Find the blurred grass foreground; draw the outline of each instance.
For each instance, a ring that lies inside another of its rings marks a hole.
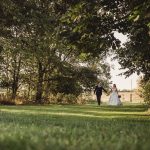
[[[111,107],[104,104],[99,107],[94,104],[90,104],[88,105],[60,105],[38,106],[0,106],[0,149],[3,150],[50,150],[48,149],[60,150],[64,149],[69,150],[99,150],[97,149],[106,150],[149,150],[150,146],[150,113],[147,107],[141,104],[125,104],[119,107]]]

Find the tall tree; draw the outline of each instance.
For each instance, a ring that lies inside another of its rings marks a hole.
[[[0,1],[0,10],[2,15],[0,16],[1,22],[1,38],[14,41],[15,47],[21,46],[18,50],[18,54],[22,54],[24,59],[21,62],[27,65],[22,68],[22,73],[19,72],[19,77],[15,78],[15,81],[19,82],[18,79],[23,83],[35,91],[35,98],[37,103],[41,103],[45,92],[48,93],[49,89],[53,90],[52,85],[56,83],[56,92],[63,92],[70,93],[69,85],[78,91],[83,91],[77,89],[90,88],[92,84],[91,80],[96,82],[99,74],[100,79],[105,77],[106,83],[109,76],[109,67],[103,63],[103,59],[111,48],[115,49],[120,46],[120,41],[114,37],[114,30],[125,32],[128,24],[125,20],[127,13],[125,11],[127,8],[125,0],[105,1],[93,1],[85,0],[81,1],[57,0],[41,0],[37,1],[31,0],[25,0],[21,1],[17,0]],[[59,88],[60,79],[63,79],[64,83],[64,88]],[[32,67],[34,67],[34,71],[30,71]],[[28,83],[32,80],[32,86]],[[3,50],[4,45],[0,45]],[[71,84],[67,84],[69,80]],[[10,50],[13,51],[14,47]],[[77,81],[76,84],[73,80]],[[31,63],[32,59],[34,63]],[[15,65],[20,68],[19,65]],[[34,80],[30,79],[34,77]],[[13,36],[17,34],[17,36]]]
[[[148,0],[135,0],[129,1],[127,0],[128,8],[130,13],[127,16],[125,22],[130,21],[130,23],[129,27],[127,31],[129,40],[127,42],[124,46],[124,48],[118,49],[116,52],[117,57],[122,67],[122,69],[126,69],[128,70],[123,73],[127,76],[129,76],[133,73],[141,74],[140,73],[144,74],[144,80],[148,81],[150,78],[150,61],[149,63],[150,57],[150,14],[150,1]]]
[[[108,49],[112,48],[114,49],[120,46],[120,41],[115,38],[114,35],[113,30],[118,29],[122,23],[123,18],[124,16],[124,12],[123,14],[125,4],[124,1],[92,1],[85,0],[83,1],[66,1],[58,4],[57,8],[58,8],[64,12],[66,12],[62,15],[61,20],[62,24],[61,29],[61,38],[67,39],[68,43],[70,43],[78,48],[78,53],[88,53],[93,56],[98,57],[101,55],[105,55],[108,51]],[[65,5],[66,7],[63,6]]]

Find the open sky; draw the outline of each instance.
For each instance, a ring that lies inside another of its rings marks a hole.
[[[128,78],[125,78],[125,76],[119,76],[117,75],[121,73],[125,71],[123,70],[119,70],[120,66],[117,61],[118,60],[113,60],[112,62],[111,58],[108,58],[108,62],[110,63],[112,67],[111,68],[111,74],[112,78],[111,79],[112,83],[117,85],[117,88],[121,90],[125,89],[129,89],[129,90],[138,88],[137,87],[137,81],[139,78],[139,76],[135,74],[134,74]],[[116,32],[115,31],[115,36],[120,39],[122,43],[126,42],[127,38],[128,37],[120,33]]]

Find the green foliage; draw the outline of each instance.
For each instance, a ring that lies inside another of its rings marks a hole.
[[[55,93],[60,93],[71,94],[78,95],[82,93],[82,89],[79,83],[77,83],[78,81],[73,78],[62,77],[58,76],[60,77],[54,82],[53,81],[53,86],[51,87],[51,91]]]
[[[148,80],[144,86],[143,91],[143,93],[144,101],[148,104],[150,105],[150,79],[149,82]]]
[[[124,48],[122,48],[116,51],[117,57],[119,60],[120,65],[121,63],[122,69],[129,69],[123,73],[126,74],[124,75],[129,76],[134,73],[141,74],[141,73],[144,74],[144,78],[148,81],[150,76],[150,67],[149,63],[150,57],[150,36],[149,31],[150,33],[149,22],[150,18],[149,14],[150,2],[149,0],[133,0],[129,1],[127,0],[129,12],[130,12],[126,17],[125,22],[130,21],[129,27],[127,31],[129,40],[127,42],[124,46]]]
[[[149,105],[150,105],[150,80],[146,81],[148,80],[145,80],[145,78],[140,78],[139,82],[138,80],[138,87],[139,85],[138,90],[140,97],[142,97],[143,98],[145,103]]]
[[[11,81],[7,81],[9,80],[4,78],[2,80],[1,78],[0,87],[3,88],[10,88],[12,84],[12,82]]]
[[[48,103],[57,104],[77,104],[77,96],[73,94],[66,94],[62,93],[58,93],[55,95],[51,95],[49,98]]]
[[[9,0],[5,1],[0,1],[0,10],[2,15],[0,16],[1,24],[1,35],[0,39],[1,54],[2,57],[1,62],[1,69],[3,70],[0,75],[1,77],[1,83],[6,86],[7,83],[10,83],[12,92],[16,98],[16,94],[22,95],[23,88],[26,96],[31,100],[36,95],[37,102],[41,102],[43,99],[43,95],[46,100],[50,92],[70,94],[78,95],[82,93],[83,88],[81,87],[87,88],[87,84],[85,84],[84,80],[88,80],[89,77],[82,78],[82,83],[78,78],[80,69],[75,71],[78,65],[84,61],[83,59],[78,57],[80,50],[77,51],[76,47],[67,43],[64,39],[58,39],[61,26],[60,22],[60,18],[62,18],[62,9],[58,9],[58,5],[61,1],[39,1],[25,0],[21,2]],[[91,71],[90,76],[91,80],[91,76],[95,77],[94,71]],[[90,68],[87,67],[87,69],[90,73]]]
[[[124,73],[126,76],[130,76],[131,74],[136,72],[139,75],[141,73],[145,75],[145,79],[148,80],[150,76],[150,65],[149,67],[150,51],[149,37],[148,28],[145,26],[139,25],[133,29],[132,30],[130,37],[130,41],[128,41],[124,46],[126,47],[116,50],[118,60],[121,65],[122,69],[124,69],[128,68],[128,70]]]
[[[144,21],[146,25],[148,25],[150,16],[149,17],[150,2],[149,0],[132,0],[128,2],[131,9],[131,13],[129,17],[130,20],[134,22],[138,22],[142,20],[143,21]]]
[[[149,79],[150,74],[149,71],[149,31],[147,17],[142,18],[143,14],[147,14],[148,6],[147,7],[148,2],[144,1],[144,4],[135,0],[135,4],[130,5],[129,1],[125,0],[107,1],[91,1],[87,0],[79,1],[46,0],[42,1],[26,0],[21,1],[15,0],[2,0],[0,3],[0,34],[0,40],[1,62],[0,66],[2,70],[0,74],[2,84],[3,83],[11,83],[12,97],[14,98],[25,89],[26,97],[31,100],[34,96],[38,104],[48,99],[50,93],[56,93],[72,94],[78,96],[84,91],[91,90],[94,85],[98,81],[102,81],[106,86],[110,77],[110,70],[109,66],[105,61],[105,57],[112,48],[116,52],[122,68],[126,68],[130,69],[125,73],[129,75],[135,72],[142,73],[144,74],[146,79]],[[119,49],[120,45],[120,41],[114,37],[114,31],[117,31],[129,34],[130,41],[125,46],[125,48]]]
[[[68,94],[62,93],[52,94],[53,93],[50,94],[48,100],[44,103],[51,104],[83,104],[87,103],[87,99],[82,97],[81,95],[79,96],[78,96],[74,94]]]
[[[16,102],[11,100],[11,95],[7,89],[7,94],[3,92],[0,93],[0,105],[16,105]]]
[[[95,57],[104,56],[106,55],[107,49],[112,48],[116,49],[116,48],[120,46],[120,44],[119,40],[115,39],[114,35],[112,31],[120,27],[121,20],[117,18],[121,18],[123,14],[122,13],[118,14],[116,11],[116,7],[120,11],[125,8],[122,8],[126,5],[119,0],[115,3],[111,1],[107,2],[108,1],[84,1],[68,2],[67,0],[68,6],[68,11],[62,15],[61,20],[62,23],[61,30],[60,34],[61,38],[67,39],[67,40],[70,44],[75,45],[78,49],[79,55],[85,53],[87,53]],[[60,6],[61,8],[61,4],[59,4]],[[120,5],[120,7],[117,6]]]
[[[7,99],[0,99],[0,105],[16,105],[16,103]]]

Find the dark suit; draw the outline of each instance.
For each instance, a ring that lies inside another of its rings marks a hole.
[[[100,86],[96,86],[94,91],[94,95],[95,93],[96,95],[97,100],[99,106],[101,102],[102,91],[108,92],[101,86],[99,87]]]

